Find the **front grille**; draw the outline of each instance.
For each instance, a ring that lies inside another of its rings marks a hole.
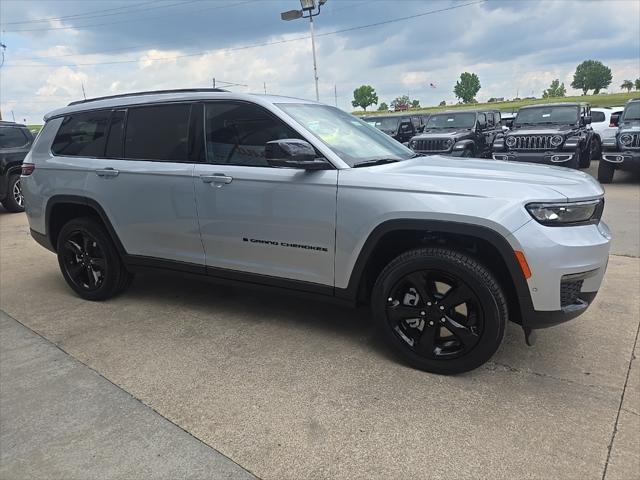
[[[413,150],[423,152],[444,152],[449,150],[449,147],[447,145],[447,139],[419,139],[414,141],[413,147],[412,145]]]
[[[583,283],[583,279],[579,280],[567,281],[561,281],[561,307],[565,307],[574,304],[578,299]]]
[[[514,146],[509,148],[513,150],[547,150],[557,148],[552,146],[551,141],[554,135],[536,135],[534,136],[514,136],[516,142]]]
[[[640,133],[634,133],[632,134],[626,134],[632,136],[632,143],[626,146],[623,146],[623,148],[640,148]]]

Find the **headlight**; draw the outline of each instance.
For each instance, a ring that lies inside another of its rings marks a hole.
[[[562,136],[558,135],[556,135],[551,138],[551,145],[555,147],[556,147],[562,144],[563,140],[564,140]]]
[[[451,138],[447,138],[449,139],[446,139],[444,143],[447,148],[451,147],[453,143],[453,140]]]
[[[415,147],[415,146],[417,142],[415,141],[411,141],[410,140],[409,145],[411,148]]]
[[[507,146],[512,147],[516,144],[516,138],[512,136],[508,136],[505,142]]]
[[[598,223],[601,217],[604,206],[604,199],[600,199],[591,201],[568,203],[532,203],[525,206],[527,210],[535,220],[544,225],[551,226],[558,226],[585,223]]]
[[[620,138],[620,142],[622,145],[627,146],[631,145],[633,139],[631,135],[627,134],[623,134]]]

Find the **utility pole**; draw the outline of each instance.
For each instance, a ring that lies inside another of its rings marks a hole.
[[[338,107],[337,92],[337,86],[338,85],[334,84],[334,92],[335,106]]]
[[[266,83],[267,82],[263,82],[264,92],[265,96],[267,94]]]
[[[15,117],[14,112],[15,111],[11,110],[12,117],[13,119],[14,124],[15,122]]]
[[[216,80],[214,76],[212,80],[212,85],[215,90],[216,87]]]

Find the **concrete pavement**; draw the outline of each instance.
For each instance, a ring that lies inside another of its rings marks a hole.
[[[24,215],[0,215],[0,304],[5,311],[172,422],[259,477],[269,479],[344,478],[498,478],[627,479],[640,477],[640,390],[637,337],[640,320],[638,237],[632,237],[640,221],[639,186],[624,181],[608,186],[606,216],[616,238],[605,283],[593,307],[578,320],[540,332],[537,346],[525,347],[520,329],[510,324],[505,342],[492,361],[479,370],[455,377],[439,377],[402,366],[373,335],[365,310],[356,312],[326,304],[162,276],[137,278],[128,294],[108,302],[94,304],[75,297],[61,279],[54,256],[30,240]]]

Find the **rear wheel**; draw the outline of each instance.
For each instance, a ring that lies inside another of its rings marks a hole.
[[[108,299],[116,295],[128,287],[133,277],[125,268],[108,233],[100,223],[91,218],[78,218],[70,221],[63,226],[57,240],[57,247],[58,261],[63,276],[70,287],[82,298],[95,301]]]
[[[389,263],[379,276],[372,292],[372,307],[375,320],[387,343],[410,365],[419,369],[438,374],[454,374],[471,370],[485,363],[497,350],[502,340],[507,316],[506,300],[501,288],[489,270],[471,257],[458,251],[441,248],[421,248],[404,253]]]
[[[7,196],[2,203],[6,210],[12,213],[24,212],[24,198],[22,192],[21,184],[19,175],[14,175],[10,177],[8,184]]]
[[[598,172],[597,177],[599,182],[605,184],[611,183],[613,179],[615,168],[613,164],[602,159],[600,159],[598,167]]]

